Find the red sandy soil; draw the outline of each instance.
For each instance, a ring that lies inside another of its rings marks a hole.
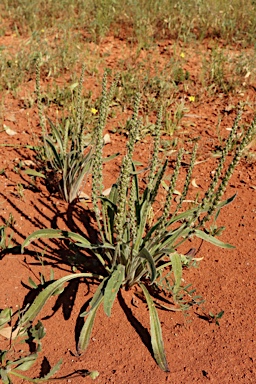
[[[134,306],[134,291],[123,292],[115,303],[110,319],[100,310],[96,320],[88,350],[80,357],[75,356],[75,329],[81,308],[91,297],[96,285],[89,286],[83,282],[70,284],[64,296],[51,298],[39,316],[46,328],[46,336],[43,341],[43,349],[38,362],[30,372],[32,377],[46,371],[40,366],[45,356],[43,367],[55,364],[62,357],[63,364],[56,377],[64,376],[79,370],[96,370],[100,373],[96,383],[134,384],[237,383],[256,383],[255,315],[256,311],[254,294],[255,286],[256,216],[256,168],[255,157],[241,159],[224,196],[238,195],[233,203],[222,209],[218,224],[227,227],[220,239],[235,245],[235,249],[227,250],[203,243],[196,256],[203,258],[198,269],[191,268],[184,272],[185,283],[192,283],[196,290],[206,301],[201,306],[192,308],[187,316],[179,312],[159,311],[167,357],[170,373],[163,373],[156,364],[149,350],[149,316],[146,304],[138,299]],[[15,147],[2,146],[0,154],[0,169],[6,170],[0,177],[0,218],[2,222],[12,213],[15,220],[13,227],[15,244],[19,244],[31,233],[40,228],[58,228],[84,232],[88,224],[88,206],[80,201],[67,215],[68,207],[56,194],[50,194],[42,180],[38,179],[34,187],[31,182],[31,178],[24,173],[24,169],[15,170],[20,161],[29,160],[35,161],[35,153],[23,145],[35,145],[40,134],[39,120],[35,106],[26,109],[25,101],[29,91],[33,92],[34,79],[22,86],[15,97],[10,94],[5,95],[2,122],[18,133],[9,137],[3,129],[0,134],[0,144],[11,144]],[[223,117],[220,129],[221,137],[226,137],[235,117],[235,111],[226,108],[241,101],[250,101],[245,109],[241,125],[251,122],[255,113],[255,88],[228,96],[221,94],[210,97],[206,94],[193,104],[189,102],[186,94],[185,99],[190,109],[189,114],[182,119],[181,128],[175,134],[191,153],[192,143],[187,139],[200,136],[198,160],[206,160],[195,166],[193,177],[199,188],[191,186],[190,193],[202,196],[209,183],[217,160],[212,155],[214,148],[219,145],[216,128],[220,111]],[[11,253],[3,254],[0,263],[1,282],[0,286],[1,308],[11,307],[15,310],[24,303],[24,299],[29,292],[26,286],[29,276],[38,281],[39,273],[43,271],[47,277],[53,267],[56,279],[72,271],[65,258],[68,252],[61,241],[39,241],[30,245],[23,255]],[[122,41],[108,37],[97,48],[103,57],[100,72],[106,67],[116,68],[117,58],[129,59],[135,52]],[[125,152],[126,137],[122,134],[113,134],[109,126],[111,143],[106,146],[106,153]],[[117,175],[121,157],[106,164],[104,172],[104,188],[109,188]],[[138,147],[136,159],[145,161],[153,144],[150,136],[146,136]],[[164,63],[172,51],[172,41],[163,42],[155,50],[156,59]],[[193,77],[198,70],[197,57],[191,47],[191,55],[187,62],[186,67]],[[224,313],[219,326],[202,318],[210,312],[218,314],[222,309]],[[61,378],[60,383],[88,383],[92,380],[88,377],[78,377]],[[87,76],[85,88],[99,90],[95,78]],[[184,252],[193,247],[199,248],[200,242],[192,240],[185,245]],[[1,44],[11,44],[10,36],[1,37]],[[23,185],[23,197],[18,194],[17,184]],[[119,127],[119,111],[113,122],[115,127]],[[200,94],[196,84],[189,94]],[[85,185],[84,192],[89,194],[90,182]],[[207,42],[196,49],[207,50]],[[25,382],[14,377],[13,383]],[[255,155],[255,144],[249,150]],[[42,268],[38,256],[45,262]]]

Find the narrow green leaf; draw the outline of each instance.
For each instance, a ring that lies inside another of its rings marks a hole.
[[[3,382],[3,384],[10,384],[12,383],[11,380],[8,375],[5,369],[3,368],[1,368],[0,371],[0,376]]]
[[[116,211],[116,205],[118,197],[118,188],[117,184],[113,184],[111,188],[110,194],[109,194],[108,198],[114,205]]]
[[[59,131],[54,125],[52,121],[48,118],[47,118],[51,128],[52,132],[52,133],[54,137],[57,141],[59,148],[60,151],[63,156],[64,151],[63,144],[63,140]],[[46,140],[51,140],[49,136],[46,136]],[[55,149],[54,143],[52,140],[51,142]]]
[[[29,283],[32,288],[37,289],[38,287],[38,286],[33,280],[30,276],[28,279],[28,281]]]
[[[38,230],[34,232],[26,238],[21,247],[21,253],[25,252],[24,251],[24,248],[30,244],[33,241],[40,238],[61,238],[62,236],[62,232],[61,230],[51,229],[41,229],[43,230]]]
[[[30,331],[31,335],[35,341],[36,339],[37,343],[39,341],[45,336],[46,332],[44,327],[41,321],[39,320],[37,324],[33,327],[32,327]]]
[[[18,365],[15,368],[15,370],[27,371],[27,370],[31,368],[31,367],[35,362],[38,356],[36,353],[30,355],[15,361],[13,363]]]
[[[195,230],[194,232],[197,237],[201,238],[201,239],[211,243],[216,246],[223,248],[234,248],[236,247],[230,244],[226,243],[225,243],[219,240],[212,236],[207,234],[204,232],[200,230]]]
[[[140,208],[139,217],[140,223],[139,221],[139,226],[137,232],[137,237],[136,242],[134,246],[134,248],[137,252],[139,250],[143,237],[144,232],[148,217],[148,213],[150,209],[151,205],[151,204],[146,198],[141,205]]]
[[[116,154],[111,155],[105,158],[102,159],[103,163],[107,163],[107,162],[112,160],[118,156],[119,156],[120,153],[116,153]]]
[[[151,343],[155,359],[157,363],[162,370],[166,372],[169,372],[168,364],[167,362],[165,353],[163,340],[162,335],[161,325],[159,319],[154,303],[147,289],[144,284],[139,284],[145,296],[148,305],[150,316]]]
[[[50,274],[50,280],[54,280],[54,271],[51,267]]]
[[[90,303],[89,302],[91,308],[87,311],[84,312],[80,314],[80,317],[84,317],[88,315],[94,308],[94,307],[98,305],[98,303],[103,297],[106,284],[107,280],[111,277],[110,276],[106,276],[108,277],[105,277],[98,287],[91,300]]]
[[[217,314],[216,317],[217,319],[221,319],[224,314],[224,311],[223,310]]]
[[[115,248],[112,244],[105,242],[103,243],[105,244],[101,244],[93,245],[89,244],[75,243],[78,247],[83,248],[92,249],[90,250],[105,249],[109,249],[114,250]],[[95,254],[96,256],[96,253]]]
[[[26,238],[21,247],[21,252],[23,253],[24,252],[24,248],[30,244],[33,241],[40,238],[60,238],[71,239],[77,241],[79,241],[81,244],[86,245],[90,248],[91,244],[87,239],[80,235],[76,233],[67,231],[64,231],[56,229],[42,229],[34,232]]]
[[[145,168],[141,169],[143,170],[135,171],[131,171],[131,173],[130,171],[131,175],[138,175],[148,170],[150,168],[147,167]]]
[[[7,355],[9,351],[10,350],[0,350],[0,362],[1,360],[0,367],[1,365],[3,366]]]
[[[182,308],[178,308],[173,305],[169,306],[169,307],[159,302],[157,302],[157,305],[162,308],[169,311],[177,312],[181,312],[183,310]]]
[[[46,176],[44,174],[31,169],[28,169],[24,170],[24,173],[30,176],[40,177],[42,178],[46,178]]]
[[[74,83],[69,86],[69,87],[72,92],[75,88],[78,88],[76,87],[80,84],[77,82]]]
[[[234,195],[218,204],[218,209],[220,209],[225,206],[231,203],[235,199],[237,194],[234,194]]]
[[[56,363],[58,364],[54,365],[48,373],[49,374],[46,374],[43,378],[43,380],[47,380],[49,379],[59,370],[62,363],[62,359],[61,359]]]
[[[171,255],[172,269],[174,274],[175,282],[174,289],[173,293],[176,294],[178,291],[180,287],[182,275],[182,266],[181,259],[180,255],[176,252]]]
[[[64,165],[63,162],[63,154],[59,154],[56,149],[56,143],[52,142],[52,140],[48,137],[46,137],[45,140],[45,144],[47,156],[52,164],[53,164],[54,168],[57,168],[58,170],[62,170]],[[50,151],[49,149],[50,147]]]
[[[90,340],[91,334],[93,327],[94,322],[96,314],[97,311],[99,307],[103,300],[103,296],[94,307],[93,310],[90,311],[88,316],[82,328],[79,338],[77,349],[77,351],[79,354],[87,348]]]
[[[76,278],[87,277],[92,277],[101,278],[99,277],[101,276],[90,273],[80,273],[76,274],[73,274],[63,277],[47,286],[43,291],[39,293],[39,294],[31,305],[26,312],[25,312],[20,320],[20,325],[25,325],[29,322],[33,321],[45,304],[46,302],[56,291],[58,289],[66,282]]]
[[[0,329],[7,323],[11,320],[12,312],[11,308],[7,308],[3,309],[0,313]]]
[[[148,250],[144,247],[140,252],[138,256],[144,259],[146,259],[148,264],[150,268],[151,274],[151,282],[153,283],[156,277],[157,272],[156,269],[154,260],[152,256]]]
[[[133,164],[136,166],[140,166],[144,164],[143,163],[139,161],[135,160],[133,160]]]
[[[105,206],[110,208],[113,212],[117,212],[117,207],[111,200],[106,197],[101,197],[101,201],[105,204]]]
[[[118,291],[119,291],[121,285],[124,279],[125,272],[125,268],[123,265],[119,264],[116,269],[112,274],[107,283],[104,294],[104,310],[107,316],[110,317],[111,315],[111,310]]]
[[[86,238],[74,232],[60,230],[54,229],[43,229],[34,232],[26,238],[21,247],[21,253],[25,252],[24,251],[24,248],[30,244],[33,241],[37,239],[44,238],[50,238],[69,239],[75,241],[75,244],[80,247],[89,249],[94,250],[102,248],[105,249],[115,249],[115,247],[111,244],[106,242],[103,244],[92,245]],[[94,255],[98,256],[96,253]]]

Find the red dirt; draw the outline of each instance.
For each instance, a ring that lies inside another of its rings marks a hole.
[[[43,354],[52,366],[62,357],[64,363],[56,376],[64,376],[77,370],[98,370],[100,374],[96,381],[100,384],[109,383],[153,384],[172,383],[176,384],[199,383],[256,383],[255,352],[255,299],[253,295],[255,288],[256,210],[256,162],[243,159],[235,171],[225,196],[237,195],[236,200],[221,211],[218,224],[227,227],[220,239],[236,246],[235,250],[225,250],[203,243],[197,255],[203,258],[198,269],[189,269],[184,272],[185,281],[192,284],[206,302],[198,308],[192,308],[187,316],[177,312],[159,311],[170,373],[164,373],[158,368],[149,351],[149,315],[145,304],[139,300],[137,306],[132,305],[133,292],[122,292],[120,299],[115,302],[110,319],[101,310],[97,317],[88,350],[80,357],[75,357],[75,328],[81,307],[87,302],[95,288],[81,282],[77,288],[75,284],[69,286],[69,290],[59,302],[59,306],[53,314],[56,297],[52,297],[38,318],[50,317],[43,321],[47,331],[43,344]],[[0,134],[1,144],[11,144],[15,147],[2,146],[0,156],[0,169],[6,169],[1,176],[0,193],[0,220],[8,219],[11,212],[15,220],[13,227],[15,243],[19,244],[36,229],[52,227],[84,231],[86,227],[86,205],[80,202],[72,212],[73,223],[67,215],[67,205],[56,195],[50,195],[42,181],[38,180],[35,187],[31,187],[31,178],[24,173],[24,169],[14,171],[20,161],[34,160],[35,153],[22,145],[35,145],[33,138],[40,134],[38,114],[35,107],[25,108],[22,100],[35,85],[33,81],[21,87],[15,98],[10,94],[5,94],[2,121],[18,134],[9,137],[4,130]],[[183,118],[177,136],[186,143],[186,148],[191,151],[192,145],[187,139],[200,136],[198,160],[207,160],[194,168],[194,177],[199,188],[191,187],[191,193],[195,195],[198,191],[202,195],[210,181],[215,162],[211,154],[213,150],[219,143],[216,131],[219,113],[230,105],[236,105],[240,101],[249,101],[243,116],[243,123],[251,123],[255,109],[255,90],[249,87],[244,93],[240,92],[229,96],[222,94],[210,98],[206,94],[194,103],[189,103],[187,95],[183,96],[190,109],[189,115]],[[32,244],[24,254],[6,254],[1,257],[1,308],[22,306],[28,290],[24,285],[30,276],[38,276],[42,269],[47,276],[52,266],[56,278],[66,275],[71,269],[63,258],[63,243],[55,241],[41,241]],[[99,69],[101,73],[105,66],[118,69],[118,59],[130,60],[135,51],[117,39],[109,37],[97,48],[103,58]],[[105,165],[104,188],[108,188],[115,179],[120,162],[120,158]],[[126,138],[122,135],[111,133],[111,143],[106,148],[106,153],[124,152]],[[172,41],[162,43],[150,54],[162,63],[172,52]],[[208,48],[207,43],[192,50],[186,66],[193,78],[198,70],[196,50]],[[224,112],[220,130],[222,137],[226,137],[236,112]],[[146,136],[140,145],[137,153],[138,159],[146,159],[151,145],[150,137]],[[219,327],[201,318],[210,311],[216,314],[222,310],[224,314]],[[62,378],[59,383],[75,383],[90,382],[91,378]],[[96,78],[88,76],[86,80],[86,88],[95,89]],[[34,376],[40,373],[41,359],[30,372]],[[198,241],[191,240],[185,248],[198,247]],[[73,298],[74,304],[70,310],[64,303]],[[17,184],[22,184],[24,196],[19,196]],[[199,87],[195,84],[190,94],[199,94]],[[43,258],[44,268],[37,258],[38,254]],[[25,381],[13,378],[13,382],[18,384]],[[119,115],[112,123],[118,127]],[[89,193],[89,182],[83,191]],[[8,44],[2,36],[0,44]],[[255,145],[250,151],[255,155]]]

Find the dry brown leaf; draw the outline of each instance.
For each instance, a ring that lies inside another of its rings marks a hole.
[[[3,127],[6,133],[10,136],[16,135],[17,133],[17,132],[13,130],[4,124]]]
[[[91,199],[90,196],[83,192],[80,192],[78,198],[79,196],[79,200],[90,200]]]
[[[103,141],[105,145],[111,143],[111,139],[109,134],[108,133],[104,135],[103,140]]]
[[[20,330],[19,326],[18,328],[16,328],[13,332],[13,328],[10,326],[8,327],[6,327],[0,330],[0,335],[6,338],[7,339],[12,340],[10,339],[15,339],[18,334]]]
[[[102,192],[103,197],[104,196],[108,196],[109,195],[111,191],[111,187],[109,188],[108,188]]]
[[[23,164],[27,166],[35,166],[36,165],[35,162],[34,162],[31,160],[23,160]]]
[[[196,184],[196,180],[194,178],[191,183],[193,187],[194,185],[195,188],[199,188],[200,187]]]

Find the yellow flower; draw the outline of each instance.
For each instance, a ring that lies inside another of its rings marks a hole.
[[[46,31],[43,29],[40,31],[43,33]]]
[[[185,56],[184,52],[181,52],[180,56],[181,58],[185,58]]]
[[[98,111],[98,110],[94,108],[91,108],[91,112],[94,116]]]
[[[190,102],[194,102],[195,100],[195,96],[189,96],[189,100]]]

